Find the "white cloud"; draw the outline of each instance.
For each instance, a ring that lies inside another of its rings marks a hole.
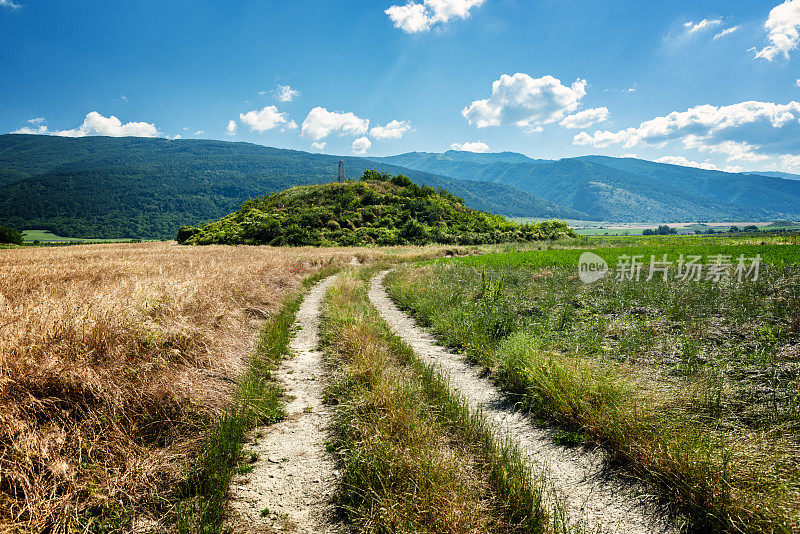
[[[154,124],[143,122],[131,122],[123,124],[116,116],[106,117],[95,111],[91,111],[86,117],[82,125],[73,129],[58,131],[49,131],[45,118],[41,117],[27,120],[34,127],[26,126],[11,133],[50,135],[66,137],[105,136],[118,137],[157,137],[161,135]]]
[[[768,159],[768,154],[800,153],[800,102],[792,101],[786,104],[778,104],[767,102],[749,101],[733,105],[717,107],[709,105],[696,106],[684,112],[675,112],[643,122],[638,126],[615,132],[610,131],[582,132],[574,137],[573,143],[577,145],[590,145],[601,148],[616,144],[622,144],[627,148],[644,145],[658,145],[673,140],[680,140],[685,148],[727,155],[729,160],[756,161]]]
[[[476,100],[462,110],[462,114],[470,124],[481,128],[511,123],[521,127],[528,127],[560,121],[567,113],[575,111],[586,92],[586,80],[578,79],[570,87],[564,86],[557,78],[547,75],[537,79],[523,73],[517,73],[512,76],[504,74],[492,84],[492,95],[489,99]]]
[[[785,2],[775,7],[770,11],[769,16],[763,27],[768,31],[768,38],[771,44],[756,52],[755,57],[772,61],[777,55],[781,54],[788,60],[789,52],[797,48],[800,40],[800,0],[786,0]]]
[[[421,4],[410,3],[404,6],[393,5],[384,11],[393,22],[395,27],[402,30],[407,33],[419,33],[429,30],[433,23],[433,19],[429,17],[426,7]]]
[[[744,169],[740,166],[727,166],[723,169],[721,169],[716,165],[710,162],[698,162],[690,160],[682,156],[663,156],[663,157],[656,159],[655,162],[703,169],[708,170],[715,170],[733,173],[739,173]]]
[[[609,110],[605,107],[600,107],[586,110],[567,116],[559,123],[562,127],[570,129],[585,128],[597,123],[603,122],[607,120],[609,116]]]
[[[638,158],[638,153],[625,153],[620,156],[622,158]]]
[[[410,121],[400,121],[394,120],[383,126],[379,126],[373,127],[370,131],[370,136],[377,140],[400,139],[407,133],[413,131]]]
[[[485,153],[490,151],[489,145],[483,142],[466,142],[461,144],[459,143],[455,143],[451,144],[451,149],[458,151],[462,151],[480,153]]]
[[[199,131],[195,131],[193,135],[196,136],[198,136],[203,134],[206,132],[203,130],[197,130]]]
[[[655,162],[697,168],[709,170],[718,170],[718,168],[715,164],[708,162],[698,162],[689,160],[683,156],[664,156],[655,160]]]
[[[11,132],[13,134],[22,134],[45,135],[50,133],[46,124],[46,119],[43,117],[37,117],[39,118],[28,119],[27,123],[34,127],[27,126]]]
[[[800,156],[794,155],[785,155],[781,157],[781,162],[784,169],[790,172],[800,172]]]
[[[722,24],[722,19],[704,19],[697,23],[691,22],[684,23],[684,26],[689,34],[703,31],[715,26]]]
[[[352,146],[352,151],[357,154],[365,155],[372,145],[370,140],[366,137],[362,137],[353,141]]]
[[[46,135],[51,133],[46,125],[41,125],[35,128],[27,127],[23,127],[10,133],[14,134],[21,134],[42,135]]]
[[[102,136],[121,137],[131,136],[134,137],[158,137],[160,133],[154,124],[143,122],[133,122],[123,123],[115,116],[106,117],[95,111],[93,111],[86,115],[85,119],[82,125],[73,129],[53,132],[54,135],[68,137]]]
[[[312,146],[312,148],[319,151],[323,151],[326,147],[328,143],[322,142],[313,142],[311,146]]]
[[[300,92],[294,89],[288,85],[278,85],[275,94],[277,99],[282,102],[291,102],[295,98],[299,96]]]
[[[249,126],[251,131],[255,131],[261,133],[283,125],[291,129],[296,128],[296,124],[288,118],[287,114],[279,112],[276,106],[268,106],[260,110],[254,110],[247,113],[240,114],[240,118],[241,122]]]
[[[326,137],[332,133],[337,132],[341,135],[348,135],[357,136],[366,134],[369,129],[369,120],[360,118],[352,113],[331,112],[322,107],[315,107],[309,113],[302,125],[302,136],[313,141],[318,141]]]
[[[409,33],[420,33],[430,30],[434,25],[447,23],[453,18],[466,19],[469,15],[472,8],[482,5],[486,0],[423,0],[422,4],[412,1],[404,5],[393,5],[385,10],[395,27]]]
[[[797,87],[800,88],[800,80],[799,78],[796,82]]]
[[[183,138],[180,134],[177,134],[170,138],[170,139],[175,140],[179,140]]]
[[[0,0],[0,7],[6,7],[12,9],[17,9],[21,8],[21,5],[16,3],[11,0]]]
[[[727,28],[720,32],[714,35],[713,40],[716,40],[731,34],[739,30],[742,27],[737,25],[738,26],[734,26]]]
[[[226,135],[230,135],[231,136],[236,135],[237,131],[237,124],[235,120],[230,120],[227,125],[226,130]]]

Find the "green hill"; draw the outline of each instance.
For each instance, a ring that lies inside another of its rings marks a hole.
[[[555,221],[521,225],[514,223],[503,217],[489,214],[467,208],[462,200],[445,191],[417,185],[404,175],[392,176],[368,170],[360,181],[296,187],[259,199],[248,201],[237,211],[200,229],[186,227],[179,230],[178,239],[181,244],[237,244],[287,246],[320,246],[333,245],[354,246],[374,244],[385,245],[442,243],[447,244],[475,244],[526,241],[575,237],[566,224]]]
[[[95,137],[77,138],[14,134],[0,136],[0,225],[24,229],[46,230],[61,236],[85,238],[172,238],[182,224],[200,225],[233,212],[244,201],[299,185],[326,183],[336,180],[339,157],[249,144],[218,141]],[[347,175],[358,176],[368,169],[409,176],[418,183],[446,189],[464,199],[467,207],[511,216],[551,218],[581,218],[579,212],[559,206],[504,184],[446,178],[425,172],[406,169],[387,163],[375,163],[362,158],[344,157]]]
[[[652,162],[630,158],[591,156],[554,161],[530,159],[518,154],[468,154],[450,151],[442,154],[412,153],[373,160],[460,179],[472,179],[508,185],[566,207],[588,214],[591,220],[642,222],[678,222],[695,220],[718,221],[738,221],[796,219],[800,217],[800,181],[771,176],[728,173]]]

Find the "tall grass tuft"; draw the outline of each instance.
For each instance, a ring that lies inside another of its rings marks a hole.
[[[684,513],[698,531],[739,532],[791,532],[800,530],[800,469],[796,461],[800,448],[798,407],[800,403],[800,355],[794,314],[800,294],[800,271],[795,267],[767,267],[757,282],[738,284],[640,282],[624,283],[607,280],[588,287],[577,281],[572,269],[553,267],[535,272],[525,266],[513,266],[514,257],[490,257],[488,263],[513,263],[499,272],[470,259],[477,267],[444,265],[401,269],[387,279],[392,297],[431,326],[441,341],[466,351],[472,361],[484,366],[497,383],[536,415],[557,425],[566,437],[604,448],[610,464],[652,485],[676,511]],[[512,326],[506,335],[496,335],[499,320]],[[502,281],[502,294],[493,289]]]
[[[463,400],[451,392],[446,382],[433,368],[422,363],[408,346],[390,332],[368,300],[364,282],[352,275],[342,279],[329,295],[324,314],[323,338],[337,373],[327,393],[328,402],[336,404],[335,427],[337,438],[333,445],[344,467],[343,479],[337,496],[339,506],[355,529],[370,532],[484,532],[492,531],[565,532],[569,530],[563,513],[550,514],[543,503],[544,481],[531,472],[512,443],[496,439],[481,413],[470,410]]]

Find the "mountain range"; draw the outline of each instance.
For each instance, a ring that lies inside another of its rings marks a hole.
[[[87,238],[174,238],[176,230],[183,225],[199,226],[235,211],[244,201],[297,186],[335,181],[340,157],[250,144],[208,140],[172,140],[160,138],[65,137],[11,134],[0,136],[0,225],[24,229],[42,229],[64,236]],[[378,158],[343,157],[348,177],[358,177],[367,169],[408,176],[418,184],[445,189],[464,199],[469,208],[515,217],[550,218],[629,222],[800,220],[800,177],[783,173],[737,174],[657,163],[637,159],[590,156],[557,160],[541,160],[510,152],[484,154],[451,151],[440,154],[418,152]]]
[[[450,151],[442,154],[416,152],[372,160],[464,180],[477,180],[508,185],[566,207],[588,214],[591,220],[629,222],[732,221],[751,221],[800,218],[800,176],[731,173],[665,164],[636,159],[589,156],[556,160],[535,160],[515,153],[478,154]]]
[[[340,157],[267,147],[254,144],[204,140],[171,140],[160,138],[65,137],[10,134],[0,136],[0,224],[21,229],[43,229],[62,236],[92,238],[174,238],[176,230],[183,225],[202,225],[235,211],[244,201],[297,186],[335,181]],[[405,174],[417,183],[445,189],[462,198],[470,208],[509,216],[551,218],[580,218],[586,215],[500,183],[454,179],[354,157],[344,157],[347,176],[358,177],[369,168],[392,174]]]

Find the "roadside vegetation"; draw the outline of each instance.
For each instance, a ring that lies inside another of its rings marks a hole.
[[[281,310],[267,321],[263,327],[253,355],[244,374],[239,378],[238,387],[231,402],[206,432],[196,460],[184,485],[175,523],[176,531],[181,534],[215,534],[223,532],[227,509],[226,505],[231,481],[242,459],[244,441],[246,432],[256,426],[266,426],[282,421],[286,415],[282,405],[283,389],[273,378],[272,371],[287,354],[291,329],[295,316],[304,296],[303,291],[288,297]],[[306,281],[317,280],[316,275]]]
[[[575,236],[566,224],[556,221],[520,225],[503,217],[466,208],[463,200],[442,189],[437,190],[427,186],[419,186],[404,176],[383,174],[373,170],[365,172],[360,181],[296,187],[266,197],[245,202],[238,211],[200,228],[182,227],[177,234],[178,243],[191,245],[230,244],[301,246],[424,245],[433,243],[461,245],[562,239]]]
[[[604,448],[609,464],[653,485],[676,510],[688,515],[695,530],[723,532],[796,532],[800,530],[800,311],[800,249],[792,246],[702,246],[694,247],[613,248],[596,250],[612,267],[620,254],[656,254],[761,254],[765,259],[758,281],[732,282],[616,281],[611,277],[587,286],[576,277],[580,249],[501,254],[456,259],[432,265],[402,268],[387,278],[392,296],[433,328],[444,343],[464,350],[475,364],[483,366],[499,385],[542,420],[558,426],[568,442]]]
[[[353,273],[342,275],[330,293],[325,305],[322,336],[325,349],[333,369],[333,377],[325,397],[335,406],[334,429],[336,436],[330,447],[339,457],[343,472],[335,501],[351,528],[360,532],[567,532],[566,520],[561,513],[550,513],[543,504],[544,481],[526,467],[513,446],[495,441],[484,418],[451,393],[445,381],[431,368],[421,363],[410,348],[393,335],[367,299],[367,270],[360,277]]]

